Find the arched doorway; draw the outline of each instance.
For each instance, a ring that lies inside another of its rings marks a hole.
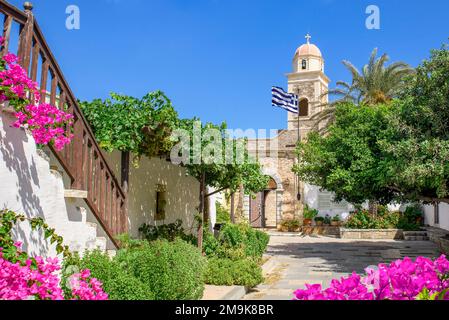
[[[249,212],[250,222],[251,226],[255,228],[276,228],[277,224],[278,208],[278,185],[276,181],[272,178],[271,178],[265,190],[257,194],[254,198],[250,198]]]

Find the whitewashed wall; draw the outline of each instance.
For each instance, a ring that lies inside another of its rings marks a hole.
[[[195,232],[195,227],[194,218],[198,211],[199,201],[199,182],[194,178],[187,175],[185,169],[159,158],[152,158],[142,157],[137,168],[130,164],[128,208],[130,232],[131,236],[136,237],[140,236],[138,230],[142,224],[147,223],[154,225],[160,225],[174,222],[180,218],[184,223],[183,227],[189,231]],[[156,189],[158,184],[166,186],[167,194],[166,219],[159,221],[155,221],[156,203]],[[115,150],[114,152],[105,154],[117,176],[120,180],[121,153]]]
[[[449,205],[444,203],[443,203],[439,205],[439,224],[435,224],[434,206],[430,205],[428,205],[424,207],[425,215],[425,224],[430,226],[437,227],[444,229],[449,231]]]
[[[319,215],[322,216],[328,215],[332,217],[338,215],[345,220],[349,215],[350,212],[354,210],[354,207],[348,203],[344,202],[339,204],[328,201],[323,201],[333,197],[330,193],[320,191],[320,187],[305,184],[304,190],[305,196],[305,203],[311,208],[319,210]]]
[[[355,209],[353,205],[344,201],[340,203],[335,203],[327,201],[329,198],[333,198],[333,194],[328,192],[321,191],[319,187],[306,184],[304,189],[305,193],[305,202],[311,208],[319,210],[321,216],[329,215],[331,217],[338,215],[345,220],[354,209]],[[390,204],[387,208],[391,211],[404,211],[406,207],[405,205]],[[367,203],[362,206],[366,209],[369,207]]]
[[[94,219],[89,223],[89,212],[81,211],[82,203],[72,203],[64,198],[64,178],[60,171],[50,169],[51,160],[43,151],[37,150],[33,137],[24,130],[12,127],[15,118],[11,113],[0,111],[0,208],[9,209],[21,214],[25,214],[28,218],[43,217],[50,227],[55,228],[57,234],[63,237],[66,245],[70,245],[71,249],[83,251],[87,248],[92,248],[96,246],[97,238],[97,230]],[[25,249],[32,255],[55,256],[55,250],[43,239],[42,234],[31,231],[28,223],[22,223],[15,231],[16,238],[23,242]]]

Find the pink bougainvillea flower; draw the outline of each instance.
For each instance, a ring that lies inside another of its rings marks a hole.
[[[36,82],[32,81],[28,76],[26,71],[18,64],[19,60],[17,56],[10,52],[2,57],[6,68],[0,71],[0,103],[13,101],[16,111],[15,115],[18,120],[12,125],[17,128],[22,127],[29,129],[37,144],[45,145],[52,144],[57,151],[61,150],[74,139],[71,132],[73,123],[73,116],[49,104],[43,103],[39,103],[41,97],[41,93]]]
[[[427,258],[419,257],[414,261],[409,258],[394,261],[390,265],[380,264],[376,270],[370,269],[366,269],[366,274],[363,278],[355,273],[340,280],[333,280],[329,288],[323,290],[321,285],[313,285],[307,284],[305,290],[297,290],[295,293],[295,300],[415,300],[422,292],[426,290],[432,295],[439,293],[448,291],[445,295],[444,299],[449,300],[449,262],[444,255],[433,261]]]

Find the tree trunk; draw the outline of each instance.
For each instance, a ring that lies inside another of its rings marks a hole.
[[[230,215],[231,221],[234,225],[235,221],[235,193],[233,193],[231,194],[230,207]]]
[[[202,253],[203,247],[203,234],[204,224],[205,216],[204,218],[205,206],[205,194],[206,190],[205,185],[205,173],[203,173],[201,178],[200,185],[200,197],[199,214],[201,218],[200,227],[199,225],[197,237],[198,235],[198,247],[201,251]]]
[[[237,210],[237,216],[243,219],[244,213],[243,214],[244,202],[244,189],[243,185],[240,185],[239,188],[239,194]]]
[[[371,200],[369,202],[369,213],[374,217],[376,217],[378,214],[378,202]]]

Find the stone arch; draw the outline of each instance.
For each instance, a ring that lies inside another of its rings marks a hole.
[[[283,201],[284,189],[282,181],[278,173],[271,171],[265,170],[263,173],[270,177],[272,181],[276,183],[276,188],[273,188],[267,185],[267,190],[264,191],[264,214],[266,223],[266,227],[272,228],[276,228],[280,223],[282,219],[283,212],[282,207]]]

